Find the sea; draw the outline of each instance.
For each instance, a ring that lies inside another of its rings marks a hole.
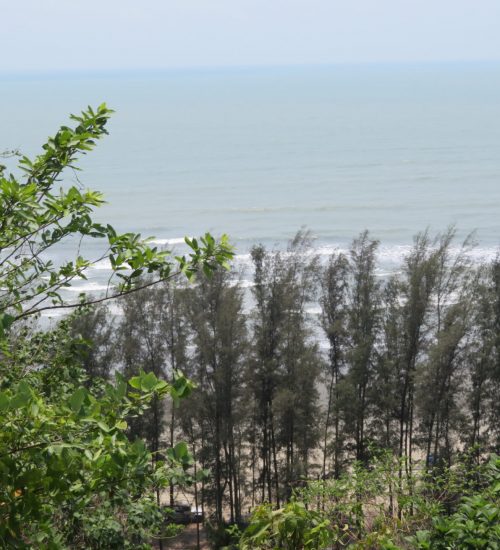
[[[62,124],[68,124],[68,114],[105,102],[116,111],[109,124],[109,134],[79,164],[83,171],[67,173],[61,186],[74,184],[102,191],[108,203],[96,212],[96,220],[112,223],[119,231],[131,231],[154,237],[154,243],[183,252],[183,236],[227,233],[236,249],[238,263],[248,263],[250,247],[260,242],[270,248],[283,248],[302,226],[312,231],[316,251],[325,258],[335,249],[347,249],[351,240],[366,228],[379,243],[380,275],[396,268],[410,248],[414,235],[426,229],[435,234],[456,226],[456,246],[473,231],[478,244],[472,253],[478,261],[495,257],[500,240],[500,63],[436,63],[432,64],[399,64],[169,70],[153,72],[68,73],[0,75],[0,150],[18,150],[30,157],[40,153],[43,142]],[[109,275],[109,264],[102,262],[93,265],[87,281],[77,281],[69,292],[102,291]],[[52,252],[55,263],[74,257],[76,243],[70,242]],[[88,258],[99,257],[101,243],[91,241],[83,248]],[[1,160],[17,174],[14,158]]]

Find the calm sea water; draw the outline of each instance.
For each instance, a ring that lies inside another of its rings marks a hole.
[[[500,64],[456,64],[450,65],[365,66],[306,68],[176,71],[153,74],[71,75],[36,77],[0,77],[0,149],[18,148],[30,156],[38,152],[46,137],[67,120],[67,114],[104,101],[117,111],[109,125],[110,133],[82,163],[84,170],[79,176],[84,185],[104,192],[109,203],[98,215],[123,230],[131,230],[154,236],[161,242],[204,232],[228,232],[242,255],[253,243],[282,244],[304,225],[312,230],[321,251],[344,245],[365,228],[382,241],[381,260],[388,264],[399,259],[416,233],[428,227],[435,232],[457,223],[459,239],[475,229],[479,243],[478,256],[492,256],[500,242]]]

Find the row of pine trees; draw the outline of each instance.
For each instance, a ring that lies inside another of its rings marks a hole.
[[[189,443],[198,467],[211,472],[200,488],[200,503],[220,521],[238,521],[251,506],[266,501],[282,504],[304,480],[337,477],[355,460],[369,466],[372,453],[384,447],[402,458],[399,477],[410,476],[414,467],[435,468],[450,465],[459,453],[500,449],[500,260],[480,265],[472,261],[470,239],[457,247],[453,229],[432,239],[427,231],[419,235],[395,274],[379,276],[378,243],[366,232],[354,240],[348,252],[335,251],[328,259],[315,255],[309,233],[300,231],[285,250],[270,250],[258,245],[251,250],[253,285],[242,285],[240,273],[221,271],[188,287],[166,284],[131,294],[121,302],[122,314],[115,317],[102,307],[75,321],[74,331],[93,341],[93,347],[81,356],[90,378],[108,378],[117,368],[132,376],[141,368],[171,380],[179,368],[196,384],[196,390],[178,406],[156,401],[148,416],[130,419],[131,434],[145,437],[158,458],[181,436]]]

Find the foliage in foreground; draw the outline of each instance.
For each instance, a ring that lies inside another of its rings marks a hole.
[[[190,255],[172,258],[170,252],[150,246],[148,239],[142,239],[140,234],[129,233],[119,234],[111,225],[95,222],[92,217],[93,211],[104,204],[103,195],[98,191],[83,189],[81,185],[64,184],[65,174],[70,170],[76,173],[78,156],[85,154],[93,149],[97,141],[107,134],[106,125],[113,111],[103,104],[94,110],[90,107],[79,115],[71,115],[75,127],[62,126],[43,146],[43,153],[31,160],[24,155],[19,161],[20,175],[6,172],[6,166],[0,165],[0,327],[5,329],[13,322],[47,310],[62,309],[90,302],[90,298],[83,295],[75,302],[68,301],[62,292],[77,278],[85,278],[89,268],[98,261],[109,261],[111,272],[106,295],[93,301],[100,302],[132,292],[143,275],[149,274],[154,277],[149,286],[159,281],[170,279],[182,273],[191,279],[199,270],[209,275],[217,266],[224,265],[233,255],[225,235],[218,243],[209,233],[199,240],[186,238],[186,243],[190,249]],[[75,243],[75,257],[56,265],[51,258],[50,252],[65,242]],[[102,242],[101,253],[93,259],[81,256],[82,245],[87,238]]]
[[[312,550],[326,548],[330,539],[328,530],[329,520],[322,517],[320,512],[313,510],[307,510],[303,502],[291,501],[282,508],[274,511],[269,504],[260,505],[254,512],[251,523],[243,535],[240,546],[241,550],[249,550],[257,548],[281,548],[285,550],[305,549]]]
[[[83,341],[73,335],[71,321],[63,321],[56,330],[40,332],[26,323],[44,311],[71,308],[80,314],[82,306],[126,295],[138,290],[142,274],[150,274],[149,286],[185,274],[189,280],[200,270],[208,276],[216,267],[224,266],[233,253],[224,236],[219,243],[208,233],[201,240],[185,239],[190,251],[189,256],[172,258],[169,252],[152,247],[136,233],[119,234],[109,225],[97,223],[92,219],[93,210],[104,203],[100,193],[64,183],[64,172],[77,170],[76,157],[91,150],[97,140],[107,133],[106,124],[111,112],[104,104],[95,110],[90,107],[79,116],[72,116],[75,128],[64,126],[43,146],[43,153],[32,160],[22,156],[19,163],[20,176],[7,172],[5,166],[0,165],[0,426],[0,546],[6,548],[146,548],[164,520],[154,496],[157,490],[186,479],[185,471],[192,463],[185,444],[172,445],[164,457],[150,452],[144,442],[130,438],[128,422],[144,413],[153,401],[169,396],[176,400],[190,393],[192,386],[179,372],[169,384],[150,372],[141,372],[127,381],[118,374],[113,382],[86,379],[81,361]],[[77,278],[84,278],[92,264],[101,260],[109,261],[112,272],[105,297],[93,298],[83,295],[76,301],[69,300],[63,291]],[[75,243],[75,257],[57,265],[51,259],[51,250],[65,242]],[[103,243],[100,256],[89,260],[80,255],[82,240],[98,239]]]
[[[157,530],[161,516],[152,495],[155,488],[167,486],[173,477],[182,478],[183,466],[171,452],[172,460],[152,462],[152,455],[141,440],[130,441],[127,432],[127,418],[143,414],[154,396],[184,397],[192,388],[180,375],[173,386],[160,380],[152,373],[142,373],[126,382],[118,373],[114,382],[85,388],[82,371],[73,358],[78,342],[68,336],[68,322],[62,322],[56,331],[32,334],[29,340],[23,334],[9,351],[4,349],[0,398],[0,539],[5,547],[65,547],[108,548],[137,547]]]
[[[238,547],[242,550],[273,550],[279,548],[295,550],[334,548],[402,550],[407,549],[433,550],[500,549],[500,458],[494,454],[488,463],[477,467],[465,462],[455,469],[417,477],[406,487],[399,489],[389,455],[368,471],[363,465],[356,465],[351,473],[338,479],[310,483],[296,492],[292,500],[281,509],[275,510],[268,504],[259,505],[254,511],[249,525],[241,535]]]
[[[484,478],[485,487],[477,493],[462,498],[455,512],[450,515],[439,516],[433,519],[431,529],[418,531],[412,540],[417,548],[422,550],[473,549],[495,550],[500,548],[500,457],[493,457],[488,465]]]

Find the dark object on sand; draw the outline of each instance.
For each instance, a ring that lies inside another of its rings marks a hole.
[[[187,525],[191,523],[192,519],[191,509],[189,505],[175,504],[172,506],[167,506],[163,507],[163,512],[167,523],[171,523]]]

